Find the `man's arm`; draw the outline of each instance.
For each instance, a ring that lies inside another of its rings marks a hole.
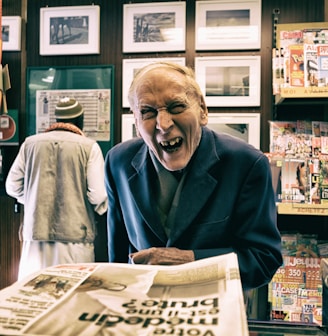
[[[24,204],[24,188],[25,166],[25,143],[23,143],[9,171],[6,181],[5,185],[7,194],[17,199],[18,203]]]
[[[104,175],[104,160],[103,155],[99,146],[96,142],[92,148],[89,159],[88,163],[87,172],[88,188],[87,195],[89,202],[94,206],[94,210],[100,215],[104,214],[107,210],[107,197],[105,188]]]

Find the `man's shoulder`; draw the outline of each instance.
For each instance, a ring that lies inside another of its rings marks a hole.
[[[140,149],[141,147],[145,145],[144,141],[140,138],[133,138],[133,139],[122,142],[117,144],[113,147],[110,149],[108,153],[113,156],[127,156],[136,154]]]
[[[204,129],[204,134],[208,142],[210,139],[214,139],[214,143],[216,147],[221,149],[224,150],[231,151],[232,149],[238,151],[250,151],[256,153],[260,151],[252,145],[251,145],[241,138],[238,137],[227,133],[219,133],[208,128],[207,127],[205,131]]]
[[[84,145],[91,148],[96,142],[95,140],[81,135],[76,134],[72,132],[62,131],[52,131],[50,132],[39,133],[34,135],[28,136],[25,140],[25,146],[33,146],[37,143],[40,147],[43,144],[60,143]]]

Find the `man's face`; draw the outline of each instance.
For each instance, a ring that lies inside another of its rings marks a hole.
[[[182,169],[187,166],[199,143],[201,135],[201,126],[207,125],[207,109],[201,98],[197,98],[190,94],[187,97],[186,82],[184,75],[174,70],[165,68],[158,68],[150,71],[143,76],[136,91],[136,98],[137,106],[134,111],[137,129],[140,135],[164,167],[169,170],[173,171]]]

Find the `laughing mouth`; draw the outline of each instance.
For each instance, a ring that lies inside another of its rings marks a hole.
[[[169,141],[161,141],[160,144],[163,150],[169,153],[171,153],[176,151],[181,147],[182,143],[182,138],[180,137],[178,137]]]

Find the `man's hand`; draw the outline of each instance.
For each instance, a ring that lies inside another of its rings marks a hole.
[[[173,247],[163,248],[159,248],[153,247],[148,249],[143,250],[130,254],[130,258],[133,263],[137,264],[160,265],[176,265],[183,264],[189,262],[194,261],[194,254],[192,250],[181,250]]]

